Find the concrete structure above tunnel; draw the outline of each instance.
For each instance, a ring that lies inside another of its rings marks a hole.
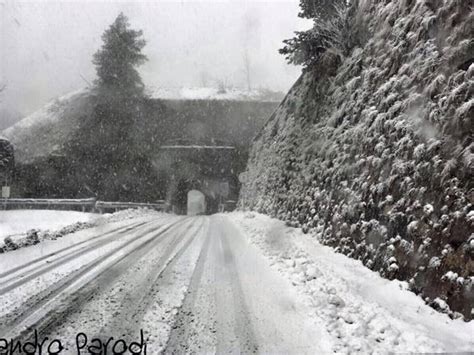
[[[226,145],[224,141],[213,140],[209,143],[210,142],[196,142],[192,140],[188,139],[176,139],[171,141],[170,141],[160,147],[160,149],[165,150],[191,150],[189,149],[206,150],[208,149],[213,150],[235,150],[236,148],[230,145]]]

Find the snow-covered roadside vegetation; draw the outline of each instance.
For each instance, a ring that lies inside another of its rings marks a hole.
[[[26,209],[22,210],[4,210],[0,211],[0,238],[2,238],[13,235],[23,234],[32,229],[44,230],[49,229],[55,230],[77,222],[93,222],[98,216],[97,214],[89,213],[84,213],[76,211],[52,210],[39,210]]]
[[[161,213],[147,209],[129,209],[113,213],[105,214],[101,215],[97,214],[72,211],[38,210],[22,210],[0,211],[0,253],[2,253],[39,243],[44,240],[55,240],[77,231],[106,224],[143,216],[158,214]]]
[[[271,265],[289,280],[296,287],[304,302],[312,309],[315,322],[325,325],[327,332],[338,342],[334,351],[341,353],[358,351],[362,353],[413,352],[417,353],[471,351],[474,347],[474,322],[466,323],[459,319],[452,320],[446,314],[438,313],[407,289],[407,283],[395,280],[390,281],[368,269],[359,261],[337,253],[329,247],[321,245],[315,238],[303,233],[301,229],[285,226],[284,222],[254,212],[239,212],[228,215],[241,229],[248,238],[266,257]]]

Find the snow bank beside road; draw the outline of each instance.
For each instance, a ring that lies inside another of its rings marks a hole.
[[[422,299],[406,289],[406,283],[398,281],[389,281],[363,266],[361,262],[336,253],[330,248],[322,245],[299,229],[286,227],[283,222],[256,213],[233,213],[228,216],[235,221],[248,237],[250,242],[256,245],[267,257],[272,265],[288,278],[298,290],[306,303],[310,305],[314,311],[313,316],[318,323],[324,323],[328,332],[332,335],[338,343],[334,351],[341,352],[383,353],[390,352],[440,352],[469,351],[474,349],[474,322],[467,323],[460,320],[452,320],[446,315],[437,312],[425,304]]]
[[[71,224],[78,222],[94,222],[99,215],[90,213],[85,213],[74,211],[37,210],[9,210],[7,211],[0,211],[0,240],[5,237],[12,235],[22,234],[32,229],[37,229],[41,230],[50,229],[59,229]]]
[[[91,213],[86,213],[74,211],[40,210],[22,210],[0,211],[0,253],[7,251],[16,249],[38,243],[45,239],[56,239],[79,230],[135,218],[150,216],[158,216],[163,214],[154,210],[144,209],[128,209],[112,213],[102,215]]]

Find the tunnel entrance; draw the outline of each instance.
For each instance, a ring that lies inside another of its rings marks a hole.
[[[222,142],[213,139],[207,142],[203,142],[182,139],[171,141],[166,145],[161,146],[159,154],[154,162],[155,167],[169,176],[167,180],[167,195],[166,199],[172,207],[173,212],[182,215],[211,214],[224,211],[227,200],[237,200],[240,185],[238,179],[240,157],[235,147],[227,145]]]
[[[204,181],[180,179],[175,184],[169,185],[172,187],[168,192],[168,199],[172,207],[172,211],[176,214],[183,215],[188,215],[192,216],[196,215],[211,214],[219,212],[219,203],[223,198],[216,189],[219,185],[218,183],[211,184],[209,181]]]
[[[187,215],[190,216],[202,215],[206,214],[206,198],[204,194],[200,191],[198,190],[190,190],[187,194]]]

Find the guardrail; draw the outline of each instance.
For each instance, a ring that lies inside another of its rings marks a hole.
[[[103,213],[104,211],[128,209],[131,208],[148,208],[166,212],[169,208],[168,204],[164,201],[158,201],[155,203],[116,202],[98,201],[94,198],[80,199],[40,199],[18,198],[9,198],[7,199],[0,199],[0,203],[3,209],[14,209],[23,208],[30,209],[34,207],[38,208],[53,209],[51,208],[68,209],[79,209],[84,212],[87,211]]]
[[[9,207],[23,208],[40,207],[47,208],[45,209],[54,208],[75,207],[81,209],[83,212],[87,210],[94,210],[96,202],[96,198],[78,199],[40,199],[18,198],[9,198],[0,200],[2,205],[4,209],[9,209]]]
[[[115,202],[97,201],[95,205],[96,210],[102,213],[107,210],[115,210],[115,211],[124,209],[135,208],[145,208],[154,209],[160,211],[167,211],[169,206],[165,201],[160,201],[156,203],[144,203],[122,202]]]

